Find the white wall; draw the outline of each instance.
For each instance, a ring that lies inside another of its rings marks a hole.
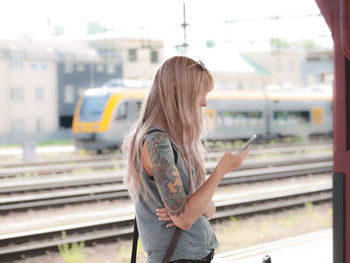
[[[123,50],[122,55],[124,63],[123,66],[123,77],[126,78],[143,78],[152,79],[154,76],[159,66],[163,61],[163,53],[162,49],[158,49],[158,56],[159,60],[158,63],[151,63],[151,50],[149,49],[137,49],[137,60],[136,62],[132,62],[128,61],[128,50]]]
[[[5,133],[9,131],[9,87],[9,63],[8,59],[0,58],[0,134]]]
[[[7,128],[8,132],[12,132],[13,120],[18,119],[24,120],[24,132],[30,133],[38,131],[37,123],[37,119],[41,119],[42,124],[43,124],[41,132],[50,132],[55,131],[58,127],[57,84],[56,75],[57,77],[56,62],[49,60],[27,59],[29,60],[23,60],[22,68],[18,69],[11,68],[8,70],[9,80],[6,88],[8,92],[7,98],[9,107],[9,115]],[[23,87],[23,101],[14,101],[11,97],[11,87]],[[36,88],[42,88],[43,92],[42,100],[36,98]],[[32,67],[38,67],[35,69]]]

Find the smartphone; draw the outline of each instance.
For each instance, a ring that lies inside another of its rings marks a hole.
[[[257,137],[257,135],[255,134],[251,136],[251,137],[244,145],[239,151],[240,152],[244,151]]]

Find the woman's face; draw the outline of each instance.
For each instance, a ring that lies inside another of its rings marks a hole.
[[[208,92],[205,92],[201,94],[200,99],[200,106],[203,107],[207,106],[207,100],[206,95],[207,97]]]

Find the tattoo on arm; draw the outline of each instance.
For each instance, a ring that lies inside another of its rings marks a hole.
[[[180,174],[175,164],[173,151],[170,140],[165,134],[161,133],[154,133],[146,139],[147,147],[149,153],[151,158],[152,166],[152,172],[159,192],[163,202],[166,208],[170,214],[178,216],[185,211],[186,195],[183,186]]]

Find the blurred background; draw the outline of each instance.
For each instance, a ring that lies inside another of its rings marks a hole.
[[[272,260],[282,262],[289,259],[299,262],[331,262],[332,192],[332,129],[333,43],[331,34],[314,0],[184,0],[113,0],[12,0],[1,3],[0,17],[0,262],[36,263],[47,262],[57,263],[130,262],[134,212],[133,204],[122,182],[124,167],[120,147],[123,137],[139,115],[141,105],[154,74],[163,61],[174,55],[184,55],[203,61],[214,77],[216,87],[209,95],[206,110],[208,134],[206,143],[205,168],[208,176],[225,151],[237,151],[254,132],[260,136],[252,145],[250,155],[239,170],[224,177],[214,198],[218,213],[211,221],[220,244],[215,262],[261,262],[264,253],[272,253]],[[310,245],[291,252],[275,253],[277,247],[294,247],[295,244]],[[138,262],[145,262],[145,254],[139,241]],[[247,257],[253,254],[259,258]]]
[[[2,5],[0,13],[0,105],[1,109],[0,122],[0,145],[21,144],[27,140],[44,141],[70,139],[74,109],[79,96],[86,89],[99,87],[113,79],[151,79],[159,65],[167,58],[174,55],[183,54],[203,61],[214,76],[217,87],[245,90],[263,90],[269,86],[331,89],[333,78],[333,59],[331,35],[314,1],[251,1],[160,1],[72,1],[21,1],[15,0]]]

